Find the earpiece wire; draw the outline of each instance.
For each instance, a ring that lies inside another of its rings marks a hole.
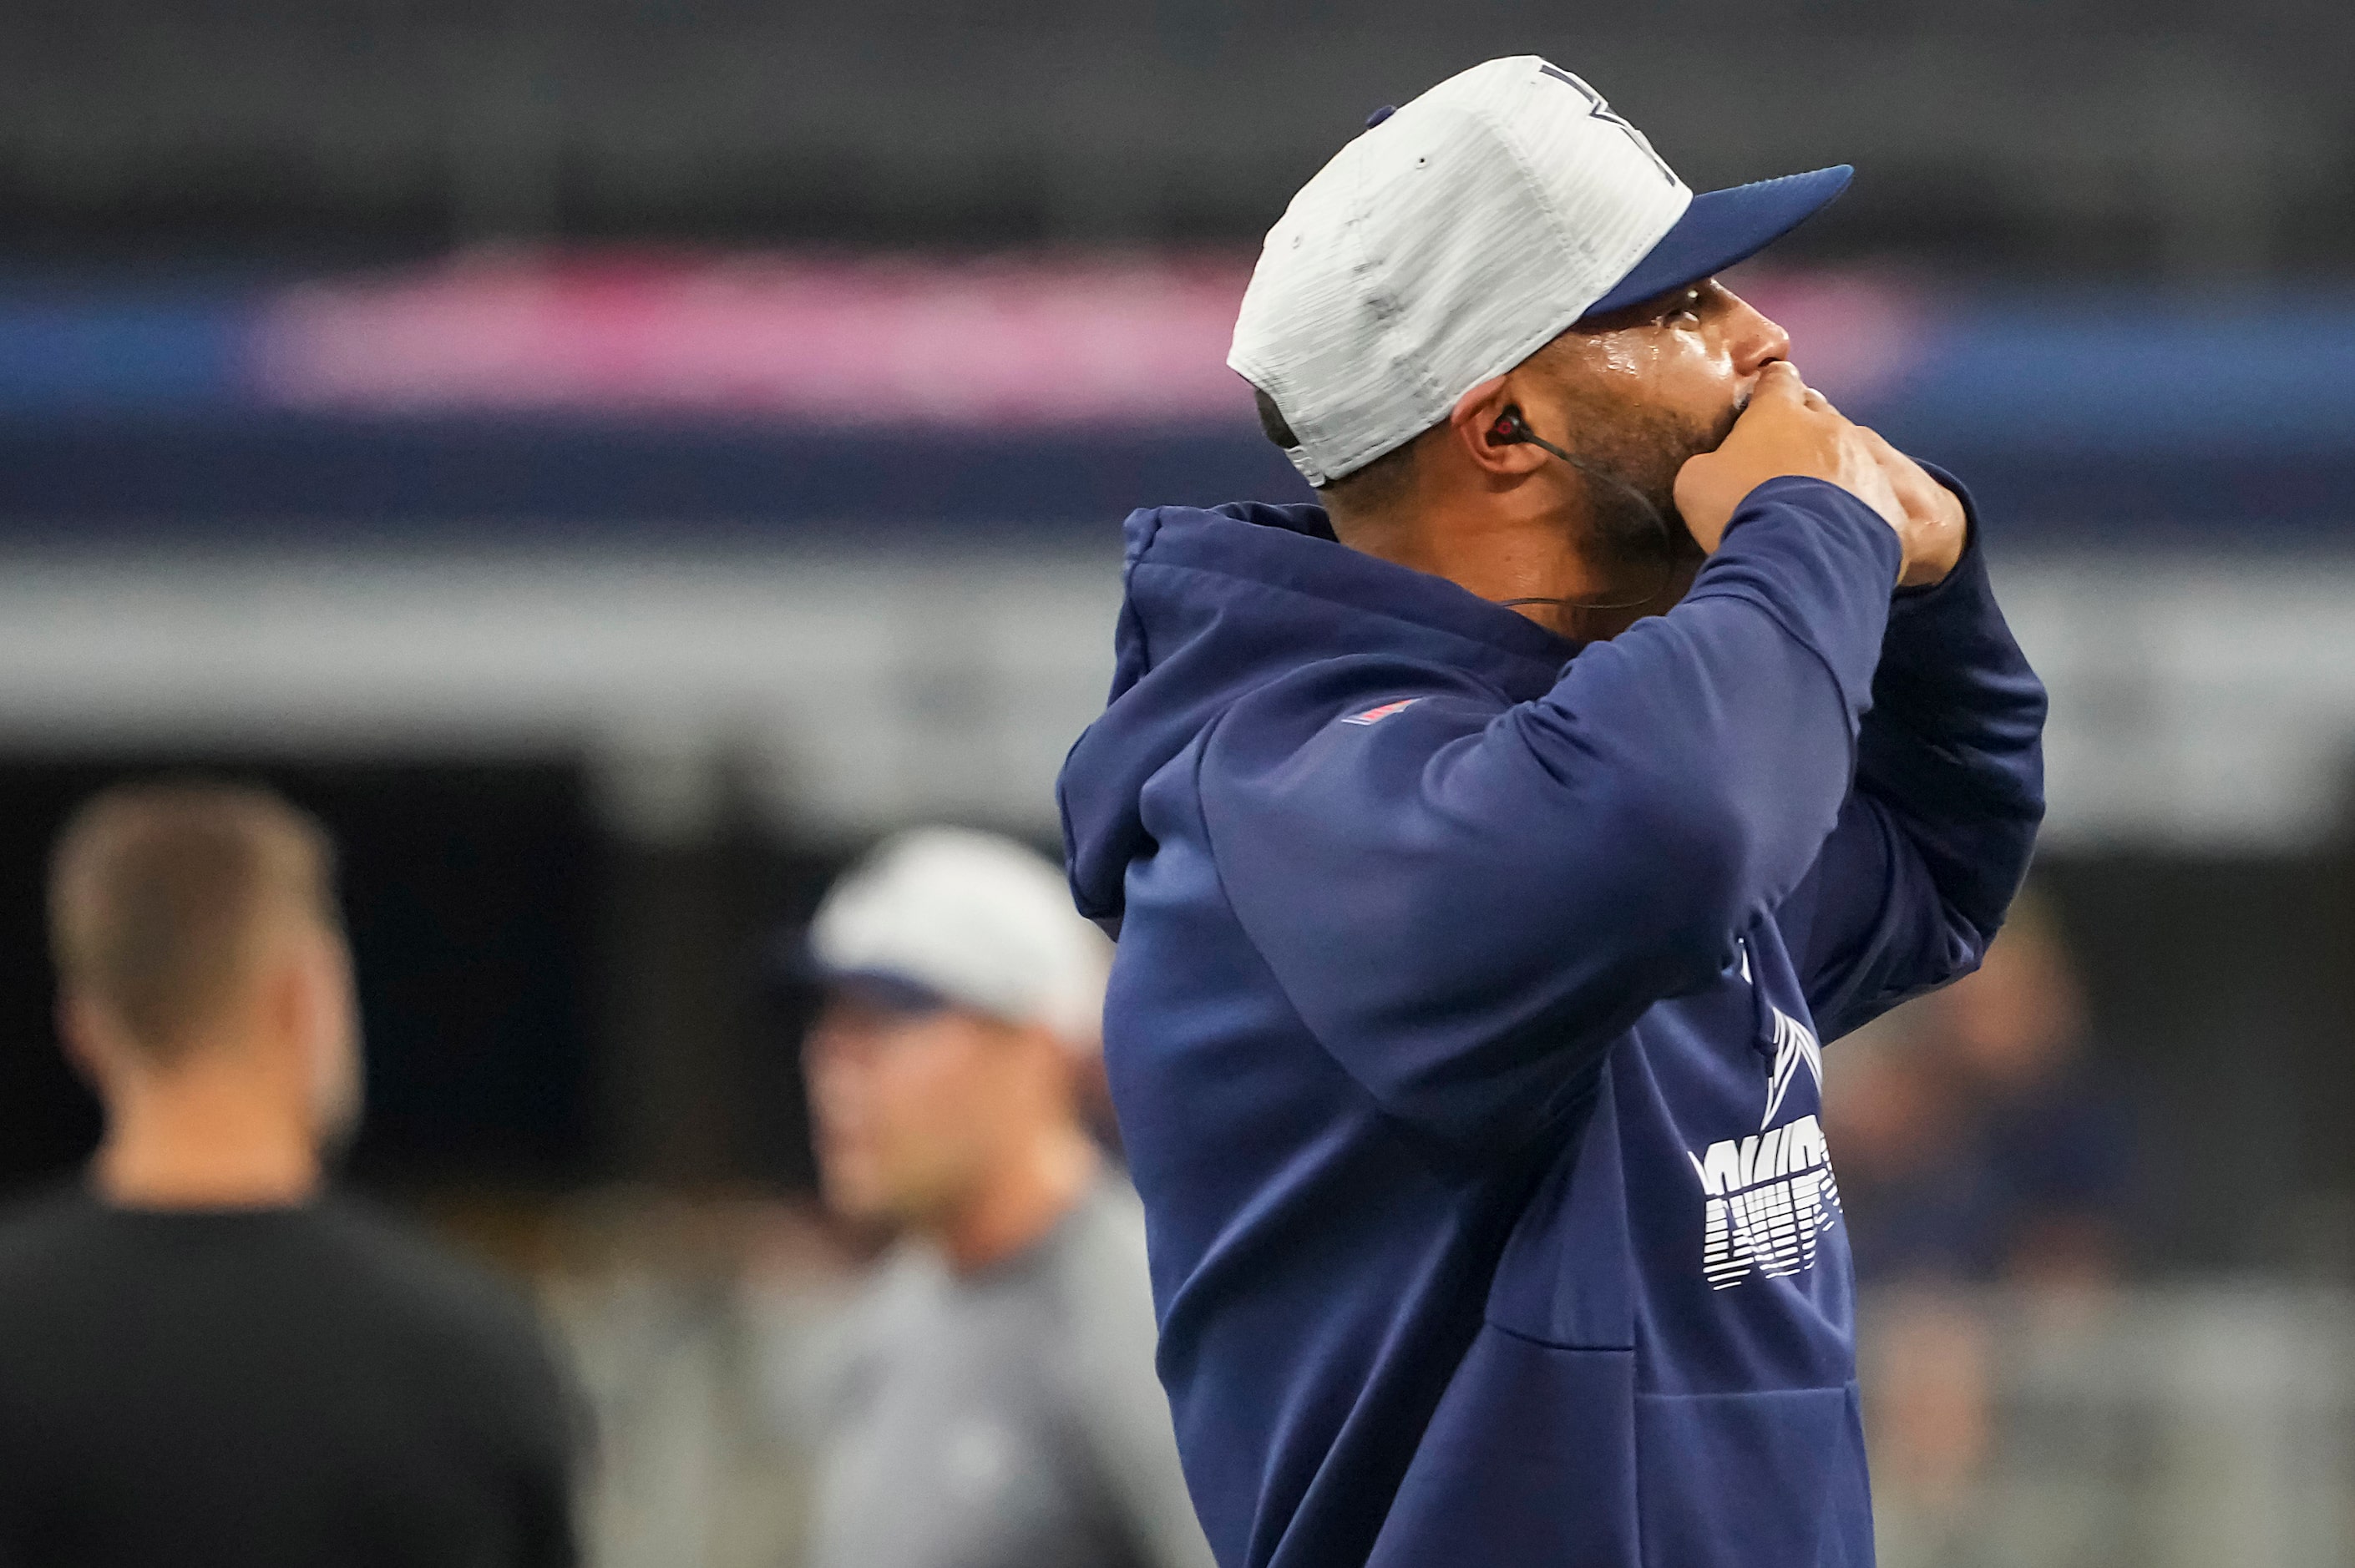
[[[1659,536],[1660,561],[1657,576],[1646,591],[1636,598],[1594,602],[1541,596],[1516,598],[1495,601],[1506,609],[1540,603],[1583,610],[1611,610],[1640,607],[1657,598],[1666,588],[1675,566],[1674,533],[1659,508],[1630,482],[1587,461],[1531,431],[1517,409],[1510,414],[1510,439],[1536,445],[1591,479],[1614,487],[1635,502],[1653,524]]]

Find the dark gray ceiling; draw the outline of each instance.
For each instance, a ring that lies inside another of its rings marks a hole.
[[[1178,0],[873,0],[858,5],[644,4],[613,0],[39,0],[0,8],[0,248],[396,247],[551,234],[837,242],[1249,241],[1367,112],[1491,53],[1541,51],[1587,75],[1699,185],[1844,160],[1860,166],[1858,187],[1804,242],[1820,255],[1893,254],[1955,268],[2207,279],[2355,270],[2354,5],[2006,0],[1966,6],[1912,0],[1690,0],[1607,7],[1509,0],[1449,5]]]

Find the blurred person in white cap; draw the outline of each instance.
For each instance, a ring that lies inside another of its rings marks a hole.
[[[850,1321],[848,1351],[828,1394],[813,1563],[820,1568],[1203,1568],[1211,1562],[1184,1489],[1167,1412],[1153,1371],[1155,1330],[1140,1213],[1135,1196],[1088,1135],[1081,1087],[1097,1049],[1109,943],[1073,910],[1061,875],[1028,848],[992,834],[931,827],[892,838],[830,890],[807,933],[807,957],[827,996],[804,1049],[824,1194],[839,1213],[903,1233]]]
[[[1837,196],[1845,166],[1699,195],[1576,74],[1529,55],[1485,62],[1380,114],[1304,186],[1265,238],[1229,356],[1319,504],[1152,508],[1131,516],[1113,698],[1069,757],[1060,788],[1078,905],[1119,938],[1103,1025],[1108,1075],[1152,1242],[1162,1370],[1193,1497],[1225,1568],[1477,1563],[1487,1568],[1863,1568],[1872,1558],[1846,1238],[1818,1109],[1824,1042],[1977,964],[2020,881],[2041,812],[2042,691],[2003,623],[1961,492],[1838,413],[1793,368],[1786,334],[1716,279]]]

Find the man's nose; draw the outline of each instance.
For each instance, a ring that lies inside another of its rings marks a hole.
[[[1788,357],[1791,343],[1788,333],[1779,324],[1737,296],[1735,320],[1732,324],[1735,363],[1739,372],[1745,376],[1755,375],[1770,363]]]

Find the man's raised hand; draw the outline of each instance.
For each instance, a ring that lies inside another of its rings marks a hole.
[[[1898,528],[1905,551],[1905,563],[1899,580],[1901,587],[1926,587],[1942,580],[1956,564],[1967,538],[1966,517],[1960,499],[1917,463],[1870,429],[1860,429],[1881,464],[1907,518]]]
[[[1752,490],[1774,478],[1796,476],[1820,479],[1843,488],[1873,508],[1897,533],[1904,558],[1899,582],[1910,586],[1939,580],[1959,554],[1962,531],[1960,503],[1925,472],[1872,431],[1853,424],[1805,383],[1796,367],[1781,360],[1766,366],[1744,412],[1718,450],[1691,458],[1681,467],[1675,484],[1676,503],[1692,535],[1705,551],[1714,554],[1735,511]]]

